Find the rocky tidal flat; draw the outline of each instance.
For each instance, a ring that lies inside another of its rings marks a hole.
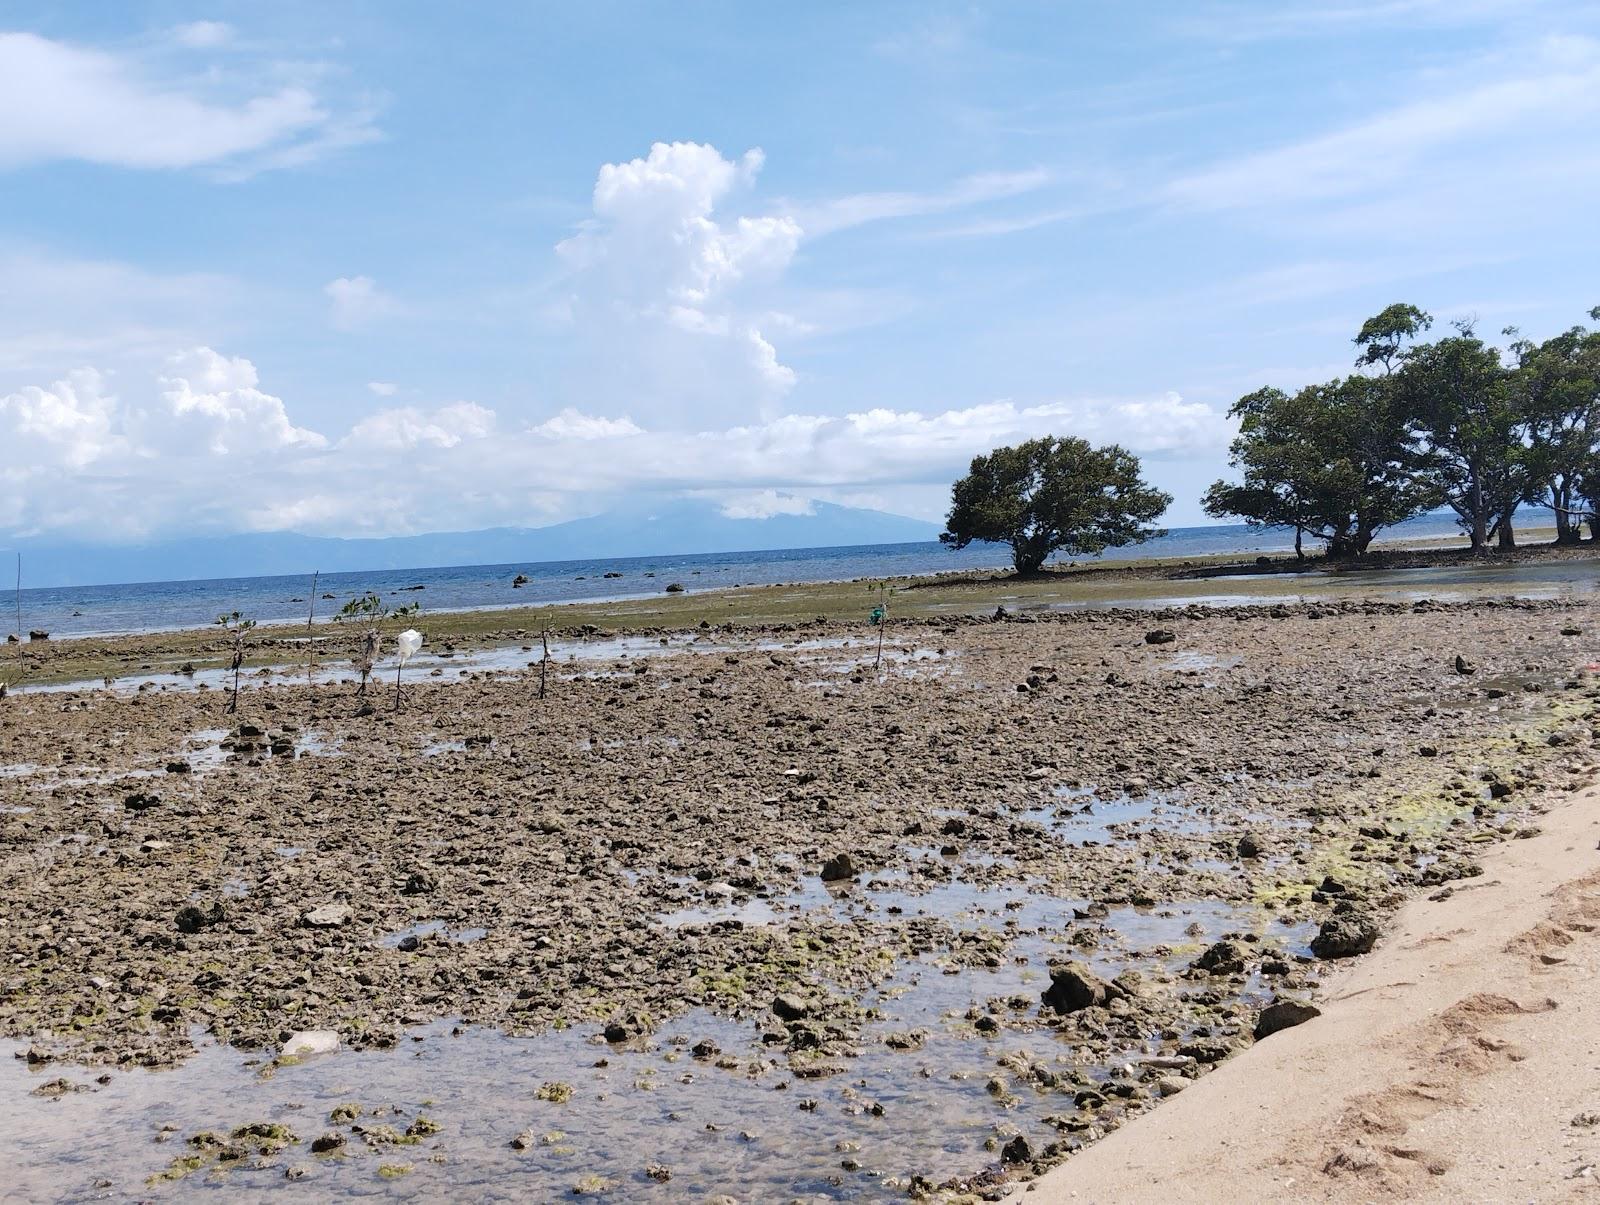
[[[219,692],[153,678],[146,689],[76,688],[14,694],[0,703],[0,878],[4,891],[0,1029],[14,1058],[0,1076],[0,1105],[21,1196],[158,1197],[212,1187],[505,1199],[583,1194],[737,1200],[991,1196],[1145,1111],[1253,1041],[1307,1017],[1327,961],[1364,953],[1404,897],[1469,889],[1483,844],[1534,831],[1544,801],[1589,779],[1598,753],[1600,628],[1584,601],[1417,601],[901,619],[890,629],[882,671],[861,628],[833,621],[634,634],[553,663],[543,701],[525,644],[487,639],[409,677],[395,713],[392,668],[364,707],[348,683],[279,672],[249,679],[236,717]]]

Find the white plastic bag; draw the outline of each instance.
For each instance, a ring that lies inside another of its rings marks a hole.
[[[408,629],[398,635],[397,640],[399,659],[402,666],[415,654],[420,650],[424,639],[422,634],[414,629]]]

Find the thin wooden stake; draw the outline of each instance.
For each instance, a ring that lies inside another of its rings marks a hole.
[[[875,667],[875,673],[881,673],[881,664],[885,631],[888,621],[887,595],[886,588],[880,588],[880,607],[882,614],[879,623],[879,634]]]
[[[17,655],[18,683],[19,687],[23,676],[23,655],[22,644],[23,638],[21,592],[22,570],[22,558],[19,550],[16,559],[16,584],[15,601],[16,605],[17,643],[16,647]]]
[[[549,658],[548,628],[547,624],[541,632],[543,654],[540,665],[539,699],[542,700],[546,698],[547,670]]]
[[[308,616],[308,691],[314,687],[315,640],[313,628],[318,585],[319,569],[313,575]]]

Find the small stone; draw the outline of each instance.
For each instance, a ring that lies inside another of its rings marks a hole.
[[[1175,642],[1177,636],[1171,630],[1157,628],[1146,632],[1144,638],[1146,643],[1152,645],[1161,645]]]
[[[324,1154],[339,1150],[347,1143],[344,1135],[330,1130],[312,1141],[311,1146],[313,1153]]]
[[[353,910],[352,906],[341,904],[322,905],[305,913],[302,918],[303,926],[317,928],[329,928],[342,926],[352,918]]]
[[[1459,653],[1454,660],[1454,668],[1456,673],[1462,675],[1470,675],[1476,673],[1476,666]]]
[[[304,1057],[336,1052],[340,1049],[339,1035],[333,1030],[307,1030],[295,1032],[283,1045],[282,1054],[288,1057]]]

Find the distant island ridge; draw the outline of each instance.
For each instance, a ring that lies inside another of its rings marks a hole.
[[[851,548],[936,543],[942,524],[874,510],[815,501],[809,513],[784,513],[761,517],[731,517],[715,503],[684,499],[647,510],[616,511],[536,528],[507,527],[389,537],[326,537],[287,532],[255,532],[170,539],[132,544],[29,538],[0,543],[0,558],[22,553],[24,589],[309,575],[314,570],[327,574],[563,563]],[[1236,524],[1175,527],[1158,540],[1105,552],[1107,557],[1204,555],[1223,552],[1278,551],[1292,547],[1292,531]],[[1460,532],[1452,513],[1439,510],[1383,531],[1381,539],[1439,537]],[[995,566],[1009,564],[1009,549],[999,545],[976,545],[968,552]],[[1518,514],[1524,528],[1548,522],[1548,513],[1534,509]],[[973,555],[948,558],[947,569],[974,565]]]

